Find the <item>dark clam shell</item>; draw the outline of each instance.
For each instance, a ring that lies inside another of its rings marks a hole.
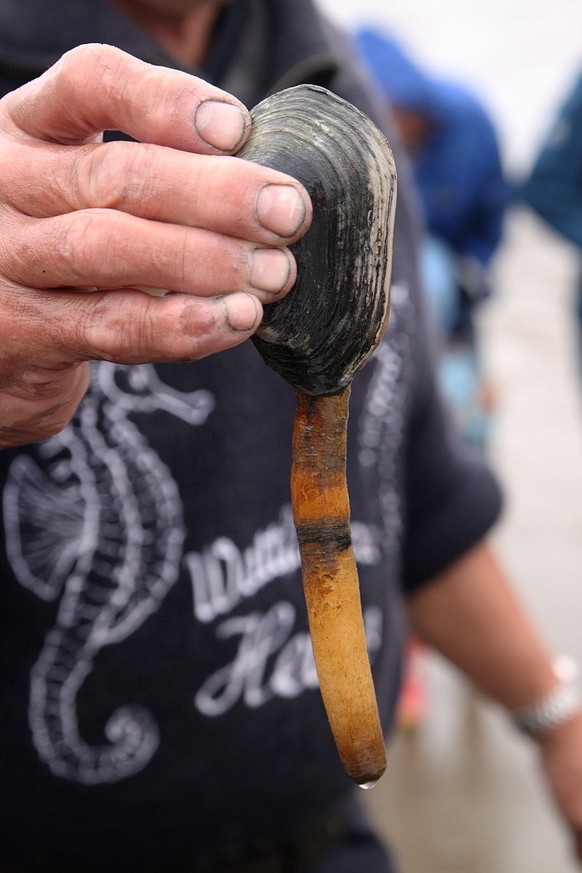
[[[310,395],[334,394],[349,383],[380,341],[388,317],[392,238],[396,193],[396,170],[389,143],[372,122],[355,107],[323,88],[305,85],[278,92],[256,106],[252,111],[253,125],[251,136],[239,156],[290,174],[302,182],[311,196],[314,213],[312,227],[293,248],[298,266],[298,280],[284,300],[265,307],[264,319],[253,341],[262,356],[288,383]]]

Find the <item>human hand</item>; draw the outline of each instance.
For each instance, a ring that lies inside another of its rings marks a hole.
[[[544,771],[557,806],[564,820],[572,831],[576,856],[582,863],[582,711],[566,723],[544,735],[539,741]]]
[[[185,73],[148,65],[112,47],[91,45],[72,50],[41,77],[3,98],[0,108],[0,447],[46,438],[66,426],[88,386],[88,359],[106,359],[122,363],[193,360],[236,345],[250,336],[262,320],[262,304],[280,298],[293,286],[296,273],[294,258],[286,246],[304,234],[312,217],[309,196],[298,182],[276,171],[230,156],[246,141],[250,128],[250,115],[233,97]],[[102,143],[103,130],[121,130],[140,142]],[[134,289],[142,287],[174,292],[155,298]]]

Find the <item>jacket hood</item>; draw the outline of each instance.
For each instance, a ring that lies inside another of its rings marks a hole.
[[[418,110],[424,113],[429,112],[434,108],[436,101],[436,84],[407,55],[395,39],[385,33],[369,28],[365,28],[358,31],[355,36],[355,44],[361,58],[380,86],[386,96],[393,105]]]

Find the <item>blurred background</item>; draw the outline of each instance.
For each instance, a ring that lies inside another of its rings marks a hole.
[[[568,653],[582,663],[582,392],[573,310],[580,256],[525,207],[516,205],[508,213],[504,237],[493,264],[494,294],[479,310],[478,323],[483,361],[496,396],[486,447],[506,489],[506,511],[496,533],[499,550],[536,622],[556,653]],[[571,857],[568,837],[558,822],[541,781],[534,749],[511,728],[504,714],[477,696],[448,666],[426,651],[417,665],[426,697],[424,711],[414,726],[400,729],[390,746],[391,757],[387,775],[368,798],[375,817],[392,842],[405,873],[575,873],[579,868]],[[352,29],[368,23],[388,30],[424,68],[465,83],[481,98],[497,127],[504,169],[511,180],[519,180],[528,171],[539,146],[582,61],[582,5],[579,0],[505,0],[501,2],[446,0],[433,4],[418,0],[319,0],[330,16]]]

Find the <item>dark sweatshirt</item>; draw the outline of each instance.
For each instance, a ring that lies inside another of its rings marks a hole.
[[[92,386],[73,423],[54,439],[0,453],[2,512],[0,650],[0,870],[71,873],[181,873],[193,859],[248,840],[279,839],[302,831],[353,790],[338,760],[320,697],[311,653],[289,497],[290,446],[294,392],[264,364],[249,341],[237,348],[191,364],[124,367],[102,362],[94,364]],[[353,384],[350,421],[348,471],[353,531],[370,652],[384,726],[390,729],[398,688],[404,627],[403,599],[479,540],[496,520],[500,503],[499,488],[482,462],[465,454],[449,431],[436,389],[416,279],[414,225],[409,214],[405,167],[401,172],[390,321],[385,340]],[[252,104],[267,92],[306,80],[330,87],[376,118],[373,98],[344,41],[307,0],[231,3],[222,15],[203,74]],[[68,49],[81,42],[106,41],[154,63],[173,63],[151,39],[102,0],[0,0],[0,84],[5,91],[38,74]]]

